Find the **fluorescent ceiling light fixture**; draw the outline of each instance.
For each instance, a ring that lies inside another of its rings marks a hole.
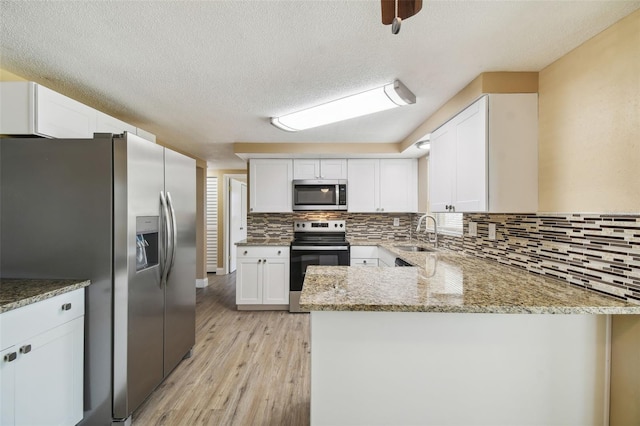
[[[397,80],[393,82],[383,86],[323,104],[279,117],[272,117],[271,123],[282,130],[293,131],[303,130],[378,112],[401,106],[415,103],[416,97],[403,83]]]

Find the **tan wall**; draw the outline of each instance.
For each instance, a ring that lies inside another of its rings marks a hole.
[[[539,77],[539,210],[545,212],[640,212],[640,76],[640,11],[636,11],[575,49],[541,71]]]
[[[224,219],[223,221],[224,210],[227,208],[224,203],[224,175],[231,174],[242,174],[247,175],[247,169],[227,169],[213,170],[209,169],[206,174],[209,176],[216,176],[218,179],[218,223],[217,248],[218,252],[217,267],[222,269],[224,265],[224,247],[226,243],[224,232]],[[247,191],[247,197],[249,192]]]
[[[22,77],[0,68],[0,81],[26,81],[26,79]]]
[[[429,199],[428,197],[429,193],[428,188],[428,177],[429,157],[425,156],[418,159],[418,212],[428,212]]]

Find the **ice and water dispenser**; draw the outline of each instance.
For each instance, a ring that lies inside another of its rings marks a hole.
[[[141,216],[136,218],[136,271],[140,271],[154,266],[158,264],[159,252],[159,216]]]

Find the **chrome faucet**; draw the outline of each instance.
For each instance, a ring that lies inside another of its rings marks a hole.
[[[432,239],[428,235],[428,242],[433,243],[435,248],[437,248],[438,241],[437,224],[436,218],[434,216],[427,214],[425,214],[419,218],[418,224],[416,229],[416,233],[418,234],[423,220],[427,218],[431,218],[433,220],[434,228],[434,238]],[[428,230],[426,220],[425,223],[425,234],[427,234]]]

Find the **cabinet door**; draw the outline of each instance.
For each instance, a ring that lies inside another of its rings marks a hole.
[[[429,196],[430,210],[433,212],[445,212],[450,211],[445,207],[452,204],[453,188],[453,183],[455,168],[455,154],[456,134],[455,127],[451,121],[444,125],[432,133],[431,138],[431,145],[429,157]]]
[[[133,134],[137,134],[137,128],[127,123],[110,116],[100,111],[96,111],[96,127],[95,131],[98,132],[120,134],[125,131],[129,132]]]
[[[263,212],[292,212],[292,185],[293,169],[292,160],[288,159],[255,159],[250,161],[250,213]]]
[[[320,164],[319,160],[313,159],[293,159],[293,179],[320,179]]]
[[[378,211],[379,201],[379,160],[373,159],[348,159],[348,192],[347,203],[349,212],[374,212]]]
[[[456,168],[455,177],[454,200],[455,212],[481,212],[487,210],[488,189],[487,146],[487,98],[483,97],[459,114],[454,120],[456,132],[456,149],[455,160]]]
[[[379,206],[381,212],[413,212],[417,211],[417,160],[413,159],[381,159],[379,169],[379,197],[380,201]]]
[[[92,138],[96,127],[96,110],[42,86],[37,86],[36,99],[36,133],[54,138]]]
[[[15,366],[17,363],[17,357],[18,349],[14,346],[12,346],[0,351],[0,425],[13,425],[15,422],[15,372]]]
[[[262,263],[263,271],[263,298],[262,303],[267,304],[289,304],[289,260],[281,258],[268,258]]]
[[[262,259],[254,258],[238,258],[236,273],[236,304],[262,304]]]
[[[16,345],[21,351],[15,364],[15,425],[53,424],[60,425],[75,425],[83,418],[83,359],[84,317],[80,317]]]
[[[320,175],[322,179],[347,179],[347,159],[320,159]]]

